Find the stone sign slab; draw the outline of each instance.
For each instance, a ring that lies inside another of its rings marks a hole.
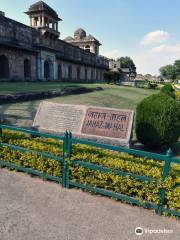
[[[83,119],[86,112],[86,107],[79,105],[75,105],[61,104],[45,101],[44,101],[40,103],[40,104],[34,120],[33,127],[37,128],[40,130],[46,130],[49,132],[65,133],[65,130],[69,130],[73,132],[74,133],[80,133],[80,131]]]
[[[58,133],[63,133],[67,130],[70,130],[76,138],[77,137],[84,138],[90,140],[94,140],[103,143],[115,145],[129,145],[131,134],[134,116],[134,112],[130,110],[123,110],[111,108],[95,107],[91,106],[77,105],[62,104],[44,101],[39,105],[39,107],[34,120],[33,127],[45,132]]]

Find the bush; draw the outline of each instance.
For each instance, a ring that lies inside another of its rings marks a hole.
[[[155,160],[140,157],[136,157],[132,155],[110,151],[82,145],[73,145],[72,158],[71,160],[77,159],[81,159],[82,161],[109,167],[115,170],[121,170],[141,175],[145,175],[156,179],[160,182],[143,182],[130,177],[117,176],[113,171],[107,174],[99,171],[90,170],[79,166],[72,166],[70,161],[70,172],[71,180],[79,182],[83,184],[89,184],[93,186],[103,188],[118,193],[123,193],[141,200],[151,201],[157,204],[159,203],[159,192],[162,185],[161,181],[162,177],[163,163]],[[12,150],[7,147],[1,147],[1,160],[23,166],[35,169],[43,173],[47,173],[57,177],[62,176],[62,169],[61,164],[57,161],[33,154]],[[35,150],[51,153],[56,156],[62,156],[62,149],[63,147],[62,142],[55,140],[36,138],[30,138],[23,134],[16,134],[18,133],[4,131],[4,135],[0,140],[7,143]],[[177,164],[172,164],[171,167],[170,175],[166,182],[163,186],[167,188],[167,192],[165,205],[179,211],[180,207],[179,199],[180,197],[180,189],[172,187],[180,182],[178,175],[180,168]]]
[[[164,145],[168,145],[173,143],[177,141],[180,135],[180,105],[173,99],[165,94],[161,93],[159,94],[154,94],[149,97],[144,99],[137,107],[136,116],[136,133],[137,139],[148,147],[153,148],[158,148]]]
[[[151,89],[156,89],[157,86],[159,86],[155,83],[148,82],[148,88]]]
[[[168,95],[173,98],[175,99],[175,91],[171,84],[167,84],[161,88],[161,92]]]

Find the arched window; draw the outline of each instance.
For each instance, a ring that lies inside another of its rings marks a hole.
[[[68,69],[68,79],[71,80],[72,80],[72,66],[69,66]]]
[[[0,58],[0,77],[1,79],[5,78],[9,78],[9,62],[8,58],[4,55],[1,55]]]
[[[85,48],[86,51],[90,52],[90,46],[88,45],[86,45]]]
[[[51,60],[50,59],[46,59],[48,60],[45,60],[44,65],[44,78],[47,79],[52,79],[50,80],[54,79],[54,75],[53,64]]]
[[[98,47],[96,45],[94,49],[96,55],[97,53],[98,55]]]
[[[60,63],[58,66],[58,80],[62,80],[62,67]]]
[[[77,80],[80,80],[80,67],[77,67]]]
[[[31,76],[31,64],[30,60],[26,59],[24,61],[24,78],[30,78]]]

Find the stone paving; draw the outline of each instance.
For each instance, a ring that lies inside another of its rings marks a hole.
[[[35,177],[31,177],[23,173],[19,173],[0,168],[0,240],[90,240],[134,240],[138,239],[157,240],[162,239],[179,240],[180,232],[180,222],[171,218],[159,216],[152,211],[129,205],[104,197],[90,194],[77,189],[63,189],[60,185],[40,179]],[[155,233],[145,233],[139,237],[135,233],[135,227],[141,227],[145,230],[146,229],[154,230],[153,229],[171,230],[173,233]]]

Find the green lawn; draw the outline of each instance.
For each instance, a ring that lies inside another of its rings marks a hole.
[[[56,90],[60,89],[64,87],[75,87],[82,86],[86,85],[86,87],[92,87],[93,84],[81,84],[75,83],[77,84],[71,83],[52,82],[33,82],[35,83],[27,82],[0,82],[0,95],[10,94],[14,94],[22,92],[36,92],[41,91]]]
[[[18,83],[14,84],[10,83],[6,83],[7,84],[3,84],[3,91],[11,93],[17,91],[24,91],[25,88],[27,92],[28,91],[37,91],[37,86],[42,90],[57,89],[66,86],[70,86],[74,85],[77,86],[96,87],[101,86],[104,90],[95,92],[78,95],[71,95],[49,99],[46,100],[55,102],[73,104],[82,104],[87,105],[100,106],[114,108],[128,109],[135,110],[137,105],[141,100],[150,95],[159,92],[156,90],[144,89],[138,88],[118,86],[103,84],[80,84],[54,83],[37,83],[31,84],[23,83],[24,84]],[[16,125],[22,127],[31,127],[34,118],[40,101],[33,101],[11,104],[0,105],[0,114],[5,117],[8,124]],[[180,143],[177,143],[175,148],[178,155],[180,154],[178,150]],[[8,84],[9,84],[9,91],[8,88]]]
[[[138,102],[139,102],[144,98],[152,94],[157,92],[156,90],[142,89],[138,88],[118,86],[103,84],[75,84],[77,86],[96,87],[101,86],[104,90],[102,91],[98,91],[90,93],[78,95],[72,95],[61,97],[57,97],[48,100],[50,101],[62,103],[77,104],[100,106],[116,108],[130,109],[134,110]],[[24,127],[28,127],[32,125],[32,119],[33,121],[38,106],[40,102],[39,100],[37,101],[32,101],[20,103],[12,104],[7,104],[0,106],[0,111],[3,116],[7,119],[8,123],[13,124]],[[39,86],[39,88],[44,89],[56,89],[62,86],[70,86],[74,85],[74,84],[56,83],[42,83],[42,87],[40,83],[30,83],[30,86],[26,83],[21,84],[16,82],[17,86],[11,83],[6,83],[4,86],[4,93],[5,91],[5,85],[8,93],[8,84],[9,84],[9,92],[18,91],[24,90],[27,87],[26,91],[31,91]]]

